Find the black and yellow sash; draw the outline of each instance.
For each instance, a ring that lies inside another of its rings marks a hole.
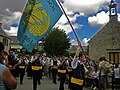
[[[32,66],[32,70],[38,70],[42,69],[42,66]]]
[[[18,68],[25,69],[25,66],[18,66],[20,67]]]
[[[58,69],[58,66],[54,65],[51,67],[54,69]]]
[[[62,70],[58,69],[58,73],[66,73],[66,70]]]
[[[71,77],[71,83],[73,83],[79,85],[83,85],[83,81],[85,80],[78,79],[73,77]]]

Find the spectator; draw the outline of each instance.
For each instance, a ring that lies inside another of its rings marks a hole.
[[[17,86],[17,82],[10,72],[9,70],[5,65],[1,64],[0,65],[0,90],[6,90],[7,88],[11,89],[15,89]],[[3,54],[4,50],[4,46],[0,41],[0,60],[5,59],[6,59],[4,53]]]
[[[92,76],[92,86],[94,87],[92,87],[94,90],[99,87],[99,72],[97,68],[98,67],[96,67],[92,74],[93,78]]]
[[[118,64],[115,64],[114,73],[115,83],[115,87],[116,89],[119,84],[120,86],[120,69]]]
[[[98,60],[100,60],[99,67],[100,71],[99,78],[100,85],[99,86],[100,90],[102,90],[100,89],[106,90],[108,83],[108,73],[110,66],[105,57],[102,57]]]

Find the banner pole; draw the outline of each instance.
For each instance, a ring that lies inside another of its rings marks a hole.
[[[72,25],[72,24],[69,19],[64,9],[59,0],[57,0],[62,10],[68,21],[68,22],[70,25],[75,36],[77,40],[78,44],[82,50],[85,57],[90,67],[90,63],[89,59],[86,54],[84,50],[78,37]]]

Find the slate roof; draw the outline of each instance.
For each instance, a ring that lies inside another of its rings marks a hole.
[[[11,43],[14,44],[19,44],[19,43],[16,36],[10,36],[11,40]]]
[[[0,30],[0,36],[9,38],[9,37],[1,27]]]

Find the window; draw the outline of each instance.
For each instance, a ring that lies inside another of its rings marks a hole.
[[[109,52],[109,58],[110,62],[113,62],[114,64],[119,63],[119,52]]]
[[[3,44],[7,46],[8,46],[8,39],[4,38],[3,39]]]

